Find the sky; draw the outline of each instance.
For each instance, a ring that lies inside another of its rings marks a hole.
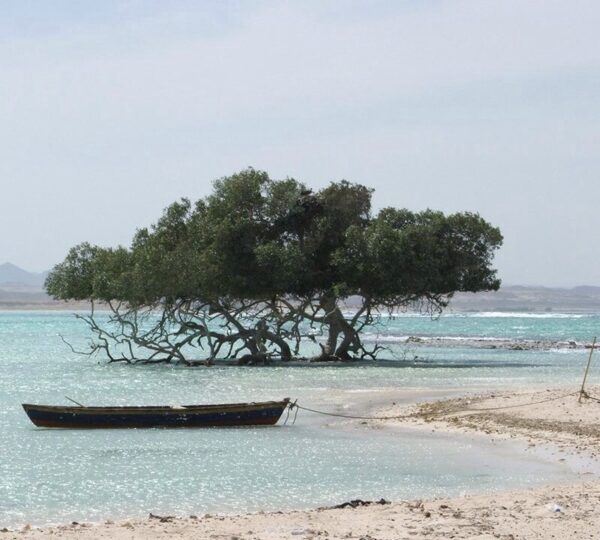
[[[70,247],[83,241],[105,246],[128,245],[136,229],[156,221],[164,207],[183,196],[195,199],[208,195],[213,180],[250,166],[268,171],[272,178],[294,177],[317,189],[342,178],[374,187],[374,209],[386,206],[476,212],[501,229],[506,241],[494,260],[504,284],[557,286],[600,285],[600,30],[600,2],[580,0],[417,0],[190,1],[145,0],[117,1],[6,0],[0,3],[0,262],[9,261],[31,271],[44,271],[62,260]]]

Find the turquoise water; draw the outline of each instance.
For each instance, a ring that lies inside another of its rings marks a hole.
[[[473,313],[445,315],[435,320],[425,316],[411,315],[397,316],[390,324],[389,331],[381,331],[385,335],[410,335],[502,338],[544,340],[588,342],[600,328],[600,316],[592,314],[512,313]]]
[[[88,404],[172,404],[297,398],[305,405],[333,410],[347,405],[365,389],[432,389],[444,393],[485,388],[576,383],[581,377],[587,351],[564,349],[522,351],[469,348],[467,338],[450,347],[412,347],[400,342],[407,335],[589,341],[597,331],[600,316],[446,316],[434,321],[424,317],[402,317],[389,321],[386,328],[377,330],[390,342],[386,360],[370,366],[282,367],[247,368],[239,367],[188,368],[163,366],[129,367],[73,355],[57,335],[61,334],[72,340],[86,341],[86,328],[70,314],[4,312],[0,314],[0,360],[3,370],[0,398],[0,526],[145,515],[149,512],[175,514],[305,507],[337,503],[352,498],[411,498],[521,486],[567,478],[574,473],[564,464],[532,456],[516,446],[466,438],[387,430],[359,430],[324,423],[321,417],[302,412],[294,426],[253,429],[83,431],[36,429],[28,420],[20,407],[20,402],[67,403],[64,394]]]

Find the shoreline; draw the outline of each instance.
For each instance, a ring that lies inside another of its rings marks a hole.
[[[594,510],[600,501],[600,483],[597,474],[584,473],[570,482],[527,489],[480,494],[377,504],[339,509],[327,508],[243,514],[207,514],[187,517],[157,516],[141,519],[89,524],[76,524],[37,528],[25,527],[0,537],[35,539],[57,536],[64,538],[122,538],[225,538],[274,540],[280,538],[355,538],[386,540],[417,537],[438,538],[551,538],[589,539],[592,531],[600,530],[600,518]],[[337,420],[357,429],[401,428],[466,434],[525,442],[531,447],[552,448],[562,455],[559,461],[582,456],[595,466],[600,465],[598,457],[600,402],[590,401],[579,405],[573,387],[510,391],[492,391],[418,403],[401,398],[390,404],[391,396],[364,395],[357,407],[371,411],[373,416],[402,416],[391,420]],[[600,396],[600,386],[589,386],[590,394]]]
[[[26,539],[38,539],[51,537],[81,539],[111,538],[118,540],[167,539],[171,538],[194,539],[212,538],[233,540],[330,539],[391,540],[414,538],[504,540],[562,538],[573,540],[594,539],[600,525],[597,507],[600,500],[600,483],[583,481],[572,485],[549,485],[538,488],[450,498],[439,497],[406,501],[354,501],[342,508],[329,507],[281,512],[261,512],[242,514],[206,514],[183,517],[152,514],[145,520],[106,521],[102,523],[74,522],[68,525],[40,528],[25,527],[18,531],[0,531],[3,538]]]

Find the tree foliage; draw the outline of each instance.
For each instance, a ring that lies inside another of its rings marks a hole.
[[[192,363],[200,356],[210,362],[217,358],[268,359],[272,354],[287,359],[299,354],[302,339],[314,339],[321,348],[320,359],[343,359],[375,357],[380,347],[366,350],[359,333],[383,312],[416,307],[439,313],[455,291],[497,290],[500,283],[492,266],[493,254],[502,244],[501,232],[478,215],[466,212],[448,215],[430,210],[415,213],[405,209],[385,208],[373,215],[371,205],[372,189],[342,180],[315,192],[294,179],[272,180],[266,173],[251,168],[215,181],[211,194],[193,204],[185,198],[170,205],[154,225],[137,231],[129,248],[103,248],[85,243],[71,249],[64,261],[52,269],[45,286],[54,298],[101,301],[112,309],[109,323],[101,325],[93,313],[85,318],[96,336],[90,352],[104,351],[112,361],[183,362]],[[359,305],[352,317],[344,317],[341,307],[351,296]]]

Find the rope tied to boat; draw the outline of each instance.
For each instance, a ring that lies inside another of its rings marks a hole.
[[[370,416],[352,415],[337,413],[328,412],[297,405],[297,399],[294,403],[290,403],[289,408],[292,409],[296,409],[296,416],[299,409],[318,414],[326,416],[345,418],[351,419],[368,420],[385,420],[405,418],[411,417],[412,415],[379,416]]]
[[[297,399],[293,402],[289,403],[287,407],[286,408],[286,418],[283,425],[287,425],[288,419],[289,421],[290,412],[292,409],[296,409],[295,411],[294,418],[292,424],[293,426],[295,423],[297,418],[299,405],[298,407],[297,403]]]
[[[302,410],[325,416],[361,420],[393,420],[414,418],[419,416],[418,413],[414,413],[398,415],[376,416],[355,415],[329,412],[302,406],[297,403],[298,399],[289,404],[285,424],[287,423],[291,409],[295,409],[295,415],[292,425],[295,424],[298,410]],[[450,411],[442,411],[429,413],[428,416],[438,416],[451,415],[466,412],[482,412],[509,409],[545,403],[559,400],[568,397],[578,395],[580,391],[577,391],[545,399],[523,403],[493,407],[477,408],[465,407],[467,408]],[[600,402],[600,399],[587,395],[585,397]]]

